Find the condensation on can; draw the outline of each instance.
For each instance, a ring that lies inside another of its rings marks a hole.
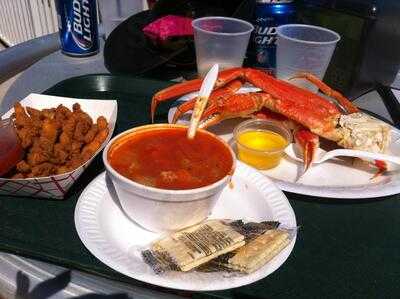
[[[248,58],[248,64],[256,68],[261,69],[273,75],[276,73],[276,27],[293,22],[295,15],[295,11],[294,0],[256,0],[256,8],[253,21],[253,24],[255,28],[251,37],[249,49],[247,54]]]
[[[99,52],[99,43],[97,17],[97,5],[96,0],[56,0],[56,4],[62,53],[70,56],[79,57],[84,57],[94,55]]]

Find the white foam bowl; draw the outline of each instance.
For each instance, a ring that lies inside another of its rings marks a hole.
[[[202,131],[225,145],[229,150],[233,160],[231,171],[220,180],[212,184],[199,188],[183,190],[170,190],[151,187],[138,183],[125,177],[112,168],[108,161],[108,153],[111,147],[117,142],[122,142],[134,134],[148,130],[164,128],[187,128],[186,126],[174,124],[154,124],[137,127],[126,131],[116,136],[108,143],[103,152],[103,159],[107,173],[113,183],[115,190],[117,194],[123,210],[131,219],[146,229],[156,232],[170,231],[177,230],[199,223],[208,217],[218,199],[221,192],[228,184],[235,170],[236,162],[234,153],[227,143],[217,136],[207,131],[203,130]]]

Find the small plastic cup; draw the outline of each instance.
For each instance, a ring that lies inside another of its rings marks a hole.
[[[106,39],[112,31],[123,21],[129,17],[143,10],[143,0],[99,0],[99,11]]]
[[[234,130],[233,134],[236,143],[238,159],[249,165],[261,170],[271,169],[279,165],[285,149],[291,142],[292,138],[291,132],[279,122],[266,120],[249,120],[239,124]]]
[[[340,39],[340,35],[333,31],[325,28],[316,26],[299,24],[288,24],[277,27],[277,50],[276,54],[277,62],[277,68],[276,72],[279,79],[287,80],[299,72],[308,72],[313,74],[322,80],[329,64],[337,43]],[[297,80],[290,81],[299,86],[310,90],[316,92],[317,88],[303,79]]]
[[[197,67],[199,76],[204,77],[211,67],[217,62],[221,70],[229,68],[242,66],[251,33],[254,28],[252,24],[242,20],[234,18],[222,17],[206,17],[193,20],[192,24],[194,31],[194,37],[196,53]]]

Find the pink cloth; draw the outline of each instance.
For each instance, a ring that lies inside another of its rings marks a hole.
[[[191,18],[171,15],[167,15],[149,24],[143,28],[143,32],[150,38],[154,40],[159,40],[164,41],[171,37],[188,36],[193,35],[193,29],[191,24],[192,20]]]

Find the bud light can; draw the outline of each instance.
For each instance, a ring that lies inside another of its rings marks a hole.
[[[80,57],[93,55],[99,52],[98,28],[97,23],[97,9],[96,0],[56,0],[56,6],[57,10],[62,52],[71,56],[78,56]]]
[[[249,64],[256,68],[261,69],[273,75],[276,73],[276,28],[277,26],[293,22],[295,15],[295,11],[294,0],[256,0],[256,6],[253,24],[255,28],[252,34],[248,54]]]

